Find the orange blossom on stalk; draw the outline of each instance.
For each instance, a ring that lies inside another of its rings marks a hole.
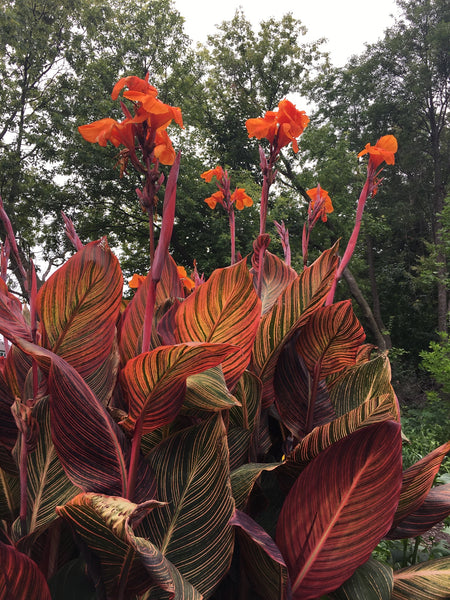
[[[376,169],[383,161],[390,165],[395,164],[395,154],[398,148],[398,144],[396,138],[392,135],[386,135],[379,139],[374,146],[368,143],[362,151],[357,155],[360,157],[368,153],[369,155],[369,165]]]
[[[327,214],[331,213],[334,209],[328,192],[319,186],[314,188],[307,190],[307,194],[311,199],[310,207],[312,212],[314,211],[315,203],[320,200],[319,215],[324,223],[327,221]]]

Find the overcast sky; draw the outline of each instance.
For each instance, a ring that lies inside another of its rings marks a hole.
[[[385,29],[393,24],[394,20],[391,15],[398,15],[398,11],[394,0],[378,0],[374,1],[360,0],[174,0],[175,5],[185,20],[185,31],[194,41],[205,42],[207,35],[214,33],[216,25],[225,20],[231,20],[237,8],[241,5],[246,16],[256,27],[260,21],[273,17],[278,18],[289,12],[302,21],[308,30],[307,41],[324,37],[329,41],[324,48],[330,52],[332,61],[335,66],[343,66],[350,55],[363,53],[365,44],[374,42],[381,38]]]

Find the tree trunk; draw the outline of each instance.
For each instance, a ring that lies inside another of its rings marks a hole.
[[[378,325],[371,308],[361,292],[357,282],[347,266],[343,273],[343,276],[349,287],[351,293],[361,309],[364,317],[367,321],[368,326],[372,333],[376,344],[382,352],[383,351],[387,350],[392,346],[387,344],[387,341],[384,336],[382,331]],[[389,340],[389,344],[391,339],[387,336]]]

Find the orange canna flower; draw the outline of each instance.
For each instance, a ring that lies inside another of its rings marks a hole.
[[[130,281],[128,282],[128,286],[133,289],[136,289],[145,281],[146,277],[135,273],[132,277]]]
[[[205,199],[205,201],[212,210],[216,207],[217,203],[219,203],[223,205],[224,196],[223,192],[219,190],[211,195],[210,197]]]
[[[145,93],[138,91],[131,90],[123,93],[123,97],[139,103],[142,108],[147,114],[147,120],[150,126],[156,129],[165,128],[174,120],[179,126],[183,128],[183,123],[181,109],[178,107],[173,107],[162,102],[154,95]]]
[[[113,100],[117,99],[121,90],[126,87],[130,90],[138,91],[147,94],[152,94],[156,96],[158,92],[155,88],[148,83],[149,74],[148,72],[144,80],[138,77],[134,76],[129,76],[121,78],[115,85],[112,92],[111,96]]]
[[[298,111],[294,104],[288,100],[284,99],[278,103],[278,112],[268,110],[263,118],[255,118],[246,120],[246,125],[249,137],[264,138],[268,139],[272,145],[276,137],[276,151],[278,152],[285,146],[292,142],[294,152],[298,152],[298,147],[297,140],[310,120],[304,111]]]
[[[106,147],[108,140],[116,147],[122,144],[129,147],[134,144],[133,123],[128,119],[120,123],[111,118],[105,118],[98,121],[85,125],[79,126],[78,129],[80,133],[85,140],[94,143],[98,143],[101,147]]]
[[[235,192],[231,196],[230,200],[235,203],[235,205],[238,210],[242,210],[246,206],[251,206],[253,203],[252,199],[246,194],[244,188],[236,188]]]
[[[314,210],[314,206],[316,201],[321,201],[321,205],[319,209],[319,213],[321,217],[323,222],[327,222],[327,214],[331,213],[334,210],[331,199],[327,191],[320,187],[317,187],[307,190],[307,194],[311,199],[310,207],[312,212]]]
[[[166,131],[163,129],[156,131],[155,142],[154,155],[159,161],[161,163],[165,165],[171,165],[175,162],[176,154],[171,141]]]
[[[189,292],[193,290],[195,287],[195,283],[192,279],[187,276],[187,273],[185,268],[181,266],[177,266],[177,269],[179,277],[184,286]]]
[[[382,137],[376,142],[375,147],[367,143],[365,147],[358,155],[358,158],[368,153],[369,155],[369,163],[375,170],[383,161],[391,165],[395,164],[395,154],[398,148],[398,143],[394,135],[387,135]]]
[[[220,181],[222,180],[224,176],[224,172],[222,167],[221,166],[217,166],[213,169],[211,169],[201,174],[201,178],[203,178],[208,183],[212,181],[213,177],[217,177],[215,178]]]

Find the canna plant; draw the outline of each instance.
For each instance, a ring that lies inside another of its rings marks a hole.
[[[450,485],[432,485],[450,441],[402,473],[402,437],[398,402],[391,384],[389,358],[365,341],[365,334],[348,300],[333,302],[334,288],[354,248],[365,203],[378,187],[381,164],[394,164],[395,138],[388,136],[362,151],[369,154],[367,181],[360,196],[355,231],[341,261],[337,244],[308,265],[307,243],[312,226],[332,208],[319,186],[313,191],[303,240],[304,268],[298,275],[289,264],[289,239],[284,223],[278,226],[283,242],[285,261],[270,253],[265,223],[268,192],[276,176],[276,162],[283,147],[296,142],[308,121],[306,115],[284,100],[277,111],[248,122],[249,135],[270,140],[269,159],[260,148],[263,176],[261,229],[252,255],[217,270],[205,281],[178,268],[169,253],[180,155],[176,155],[166,131],[171,119],[182,125],[181,112],[160,102],[147,80],[130,77],[120,80],[112,92],[131,101],[134,114],[123,104],[125,119],[120,123],[107,118],[79,129],[89,142],[123,144],[121,171],[131,162],[144,179],[138,196],[149,216],[152,241],[157,192],[166,187],[159,243],[150,242],[151,267],[147,276],[133,279],[134,295],[128,303],[122,298],[123,278],[119,263],[104,238],[82,245],[69,218],[65,217],[66,230],[77,252],[37,290],[34,274],[30,273],[28,312],[5,284],[9,252],[15,250],[14,235],[2,206],[0,214],[9,236],[1,249],[0,330],[6,340],[7,355],[0,359],[0,598],[11,600],[91,600],[216,599],[443,599],[449,596],[450,559],[443,558],[396,571],[371,556],[381,539],[402,539],[422,534],[450,513]],[[217,182],[229,191],[228,174],[216,170]],[[160,171],[160,163],[173,165],[166,183]]]

